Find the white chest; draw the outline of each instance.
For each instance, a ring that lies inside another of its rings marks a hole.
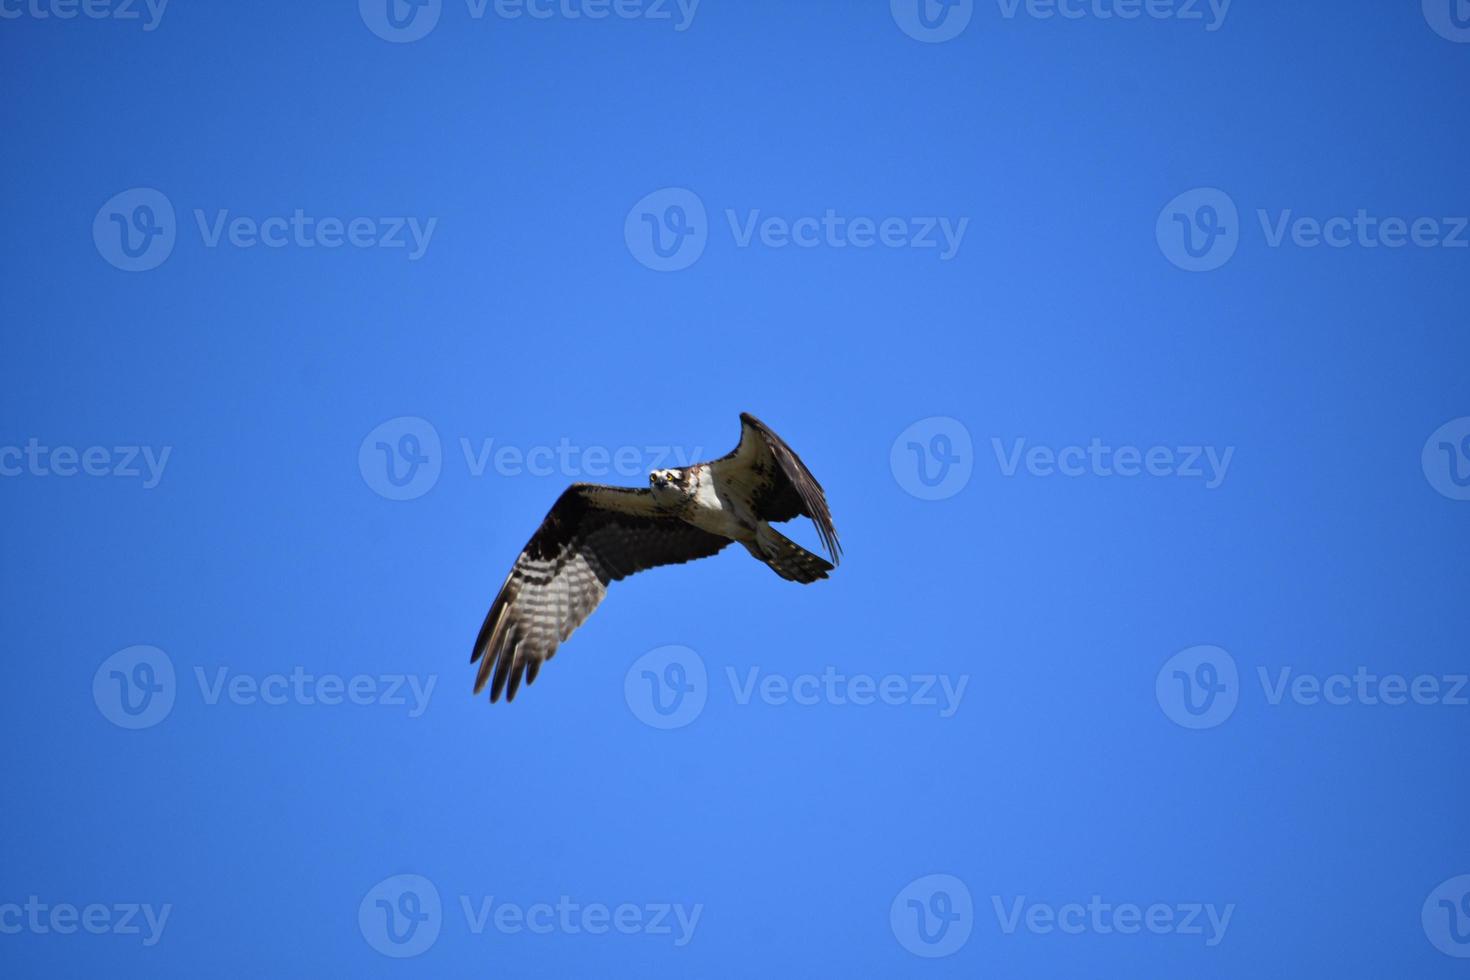
[[[703,529],[722,536],[740,540],[752,535],[756,522],[753,515],[749,514],[738,497],[720,493],[708,470],[699,470],[694,493],[685,519]]]

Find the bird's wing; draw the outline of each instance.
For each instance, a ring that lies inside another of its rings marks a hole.
[[[822,487],[793,450],[765,424],[748,413],[741,413],[742,430],[740,442],[732,453],[709,464],[716,479],[740,491],[750,499],[757,512],[770,521],[783,521],[804,515],[812,520],[825,547],[835,564],[840,562],[841,548]]]
[[[523,550],[491,606],[472,651],[471,663],[480,662],[474,689],[478,695],[490,678],[492,703],[506,690],[508,700],[513,700],[524,674],[527,684],[534,682],[541,666],[602,601],[608,583],[655,566],[685,562],[715,554],[730,542],[658,511],[650,490],[574,483],[561,495]]]

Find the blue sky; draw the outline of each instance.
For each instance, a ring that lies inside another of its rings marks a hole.
[[[0,859],[0,961],[7,975],[654,975],[1460,975],[1470,948],[1470,853],[1464,833],[1466,531],[1470,529],[1470,346],[1465,327],[1470,6],[1461,0],[1286,5],[1167,0],[772,2],[379,0],[241,5],[0,0],[6,222],[0,441],[7,815]],[[826,488],[846,555],[832,579],[804,588],[780,580],[741,551],[624,581],[512,706],[471,697],[470,641],[517,551],[569,481],[642,484],[649,468],[723,455],[739,436],[738,412],[756,413],[797,449]]]

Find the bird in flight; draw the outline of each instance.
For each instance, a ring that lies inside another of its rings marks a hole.
[[[490,608],[474,645],[470,663],[479,663],[474,690],[477,695],[490,682],[490,701],[514,700],[522,680],[533,684],[541,667],[600,604],[609,583],[646,569],[709,557],[735,541],[784,579],[804,584],[827,578],[842,552],[822,488],[795,452],[763,422],[742,412],[740,444],[726,457],[682,468],[654,470],[647,489],[575,483],[564,491],[520,554]],[[832,563],[800,547],[770,526],[800,516],[811,518]]]

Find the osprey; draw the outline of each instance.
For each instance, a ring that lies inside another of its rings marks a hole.
[[[512,702],[522,680],[533,684],[542,665],[602,601],[608,584],[645,569],[708,557],[736,541],[783,578],[803,584],[826,578],[840,558],[841,549],[822,488],[793,450],[765,424],[747,413],[741,413],[741,439],[733,452],[719,459],[682,468],[652,471],[647,489],[576,483],[561,495],[520,554],[488,612],[472,650],[471,663],[479,662],[474,690],[477,695],[491,680],[490,701],[496,702],[504,691]],[[770,526],[802,515],[811,519],[833,563],[805,550]]]

